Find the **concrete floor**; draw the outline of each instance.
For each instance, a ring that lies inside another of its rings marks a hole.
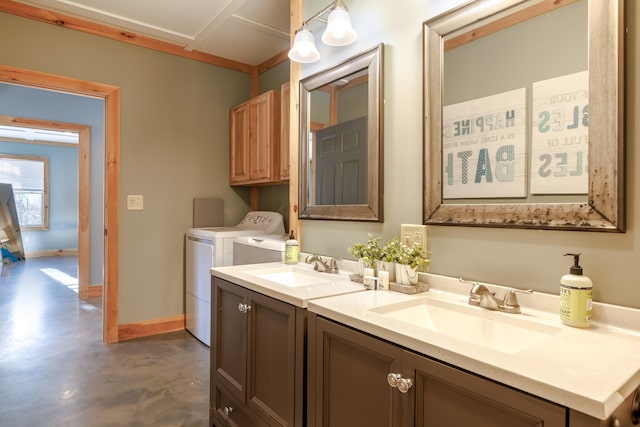
[[[72,427],[117,426],[207,426],[209,401],[209,349],[184,331],[107,345],[102,343],[102,322],[101,299],[80,300],[73,288],[73,279],[77,277],[76,257],[36,258],[6,265],[0,276],[0,426],[68,426]]]

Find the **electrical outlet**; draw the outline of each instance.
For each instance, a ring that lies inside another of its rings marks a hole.
[[[127,195],[127,210],[142,210],[144,209],[143,202],[143,196],[141,195]]]
[[[401,241],[408,245],[413,245],[415,241],[420,243],[425,253],[427,253],[427,229],[426,225],[401,224]]]

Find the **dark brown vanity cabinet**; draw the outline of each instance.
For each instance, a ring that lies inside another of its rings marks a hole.
[[[309,354],[316,356],[309,359],[310,403],[309,407],[310,425],[327,427],[368,426],[480,427],[491,426],[527,427],[531,426],[566,427],[567,410],[563,407],[403,349],[393,344],[319,317],[311,316]]]
[[[306,394],[303,390],[305,310],[252,291],[214,276],[212,282],[212,298],[211,377],[210,419],[213,426],[301,426],[303,417],[303,400]]]

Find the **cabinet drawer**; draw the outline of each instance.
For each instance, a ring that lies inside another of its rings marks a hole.
[[[240,404],[228,394],[219,387],[214,386],[214,405],[213,409],[214,419],[214,424],[219,427],[225,426],[234,427],[253,427],[267,425],[254,418],[246,411],[246,407]]]

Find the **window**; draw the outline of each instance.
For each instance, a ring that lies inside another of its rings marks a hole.
[[[48,157],[23,156],[0,154],[0,182],[12,184],[20,226],[24,230],[47,230],[49,226],[48,215]]]

